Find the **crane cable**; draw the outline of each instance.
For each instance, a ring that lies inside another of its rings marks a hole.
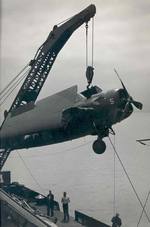
[[[139,219],[139,220],[137,224],[137,227],[138,227],[141,221],[143,214],[145,208],[148,201],[148,199],[150,195],[150,189],[149,191],[144,204],[144,210],[143,208]]]
[[[37,185],[41,190],[43,193],[44,190],[36,179],[33,175],[29,168],[26,164],[24,160],[18,151],[17,152],[18,156],[19,156],[23,163],[25,167],[28,171],[30,175]]]
[[[1,101],[4,98],[4,100],[0,104],[1,107],[6,100],[12,93],[15,89],[27,75],[30,69],[27,69],[24,74],[22,75],[21,76],[18,74],[17,77],[14,78],[14,80],[11,81],[11,83],[9,83],[9,86],[7,85],[7,88],[4,89],[5,90],[5,93],[2,95],[2,97],[0,98]],[[11,85],[14,82],[14,84],[13,85]],[[8,89],[7,91],[5,89]],[[18,78],[20,76],[20,78]],[[19,79],[17,80],[17,78]],[[15,80],[16,80],[16,81]],[[11,87],[10,86],[11,86]],[[9,89],[8,89],[9,88]],[[6,97],[5,96],[6,96]],[[4,97],[5,97],[5,98]]]
[[[94,62],[94,16],[92,19],[92,31],[91,38],[92,36],[91,43],[91,65],[93,68]],[[86,30],[86,69],[88,67],[88,63],[89,59],[88,60],[89,56],[87,55],[89,55],[88,46],[89,45],[88,40],[88,35],[89,37],[88,32],[88,23],[87,21],[85,26]]]
[[[113,162],[114,160],[113,164],[114,162],[113,171],[113,176],[114,180],[113,178],[114,185],[113,190],[114,195],[112,196],[114,196],[113,201],[113,212],[115,216],[116,210],[116,155],[114,150],[113,158],[114,158]],[[115,145],[115,134],[114,136],[114,147]]]
[[[19,75],[16,79],[15,77],[15,80],[11,81],[11,83],[9,83],[9,88],[7,84],[7,90],[5,90],[5,92],[3,94],[0,98],[1,101],[8,93],[12,88],[13,90],[13,88],[17,83],[19,81],[23,78],[21,77],[25,77],[23,76],[25,75],[27,71],[22,75],[21,75],[19,79]],[[13,83],[14,83],[14,84],[13,85]]]
[[[0,93],[0,97],[1,95],[0,100],[2,100],[7,94],[7,97],[5,99],[0,105],[1,106],[4,102],[14,90],[19,84],[25,77],[29,71],[29,68],[21,77],[20,75],[23,73],[27,67],[32,66],[33,63],[34,65],[35,60],[37,57],[37,56],[40,52],[43,46],[46,42],[46,41],[41,45],[40,46],[36,52],[36,53],[33,60],[32,60],[26,65],[24,67],[9,83],[8,84]],[[12,88],[12,90],[8,95],[8,93]],[[20,80],[19,78],[17,81],[17,78],[20,76]],[[15,85],[15,87],[13,90],[13,88]],[[14,84],[13,86],[12,84],[14,83]]]
[[[23,72],[29,65],[29,62],[15,77],[10,81],[4,89],[0,92],[0,96],[4,94],[6,91],[11,85]]]
[[[92,18],[92,27],[91,42],[91,65],[88,65],[89,61],[88,56],[89,55],[88,50],[88,23],[87,21],[85,26],[86,30],[86,74],[87,84],[88,82],[87,87],[88,90],[92,82],[94,74],[94,69],[93,65],[94,57],[94,18]]]
[[[123,163],[120,158],[112,141],[110,137],[108,137],[111,144],[115,153],[115,154],[117,157],[124,171],[131,186],[140,204],[143,210],[143,211],[145,214],[149,223],[150,223],[150,219],[145,209],[144,205],[143,205],[139,196],[130,178]]]
[[[88,21],[85,26],[86,30],[86,69],[88,66]]]
[[[18,73],[8,84],[0,93],[0,97],[1,95],[0,100],[2,100],[4,98],[11,89],[12,88],[14,87],[12,86],[16,86],[14,85],[17,84],[17,85],[9,94],[6,98],[0,105],[1,106],[8,97],[18,85],[21,81],[21,80],[26,76],[22,76],[19,78],[23,78],[21,79],[17,79],[19,80],[16,79],[24,72],[26,68],[33,65],[35,61],[43,46],[47,41],[47,40],[41,45],[40,46],[36,52],[34,57],[33,60],[32,60]],[[24,74],[27,75],[26,71]],[[16,84],[13,85],[12,85],[14,82]],[[16,82],[14,81],[16,80],[18,81]],[[20,81],[18,84],[17,82],[19,81]],[[10,87],[11,85],[11,88],[8,88]],[[27,72],[29,72],[28,70]]]
[[[57,26],[62,24],[72,19],[74,16],[72,16],[68,18],[63,20],[63,21],[60,22],[56,24]]]
[[[92,68],[94,64],[94,16],[92,19]]]
[[[26,163],[23,158],[17,150],[18,157],[19,156],[23,163],[25,167],[28,171],[30,175],[33,179],[37,185],[42,191],[43,193],[44,189],[44,188],[41,187],[41,186],[32,173],[29,168],[26,164]],[[91,143],[91,141],[87,141],[87,142],[74,147],[73,148],[64,150],[63,152],[64,152],[69,151],[69,152],[80,148],[85,146]],[[62,152],[62,151],[60,151],[55,154],[61,153],[62,153]],[[29,157],[33,157],[35,156],[31,156]],[[50,155],[52,154],[47,154]],[[37,158],[37,155],[36,156]]]

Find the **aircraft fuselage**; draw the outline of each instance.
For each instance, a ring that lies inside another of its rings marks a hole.
[[[1,148],[13,149],[17,149],[41,146],[62,142],[75,139],[81,137],[88,135],[97,135],[102,138],[108,135],[108,129],[114,124],[122,120],[117,113],[121,113],[117,106],[119,101],[118,93],[114,90],[109,91],[105,93],[101,92],[97,94],[93,95],[87,99],[79,94],[77,94],[77,88],[78,87],[74,86],[70,88],[51,96],[39,101],[35,105],[34,103],[30,103],[25,106],[17,108],[16,110],[11,113],[9,113],[1,129],[0,134],[1,144]],[[127,114],[130,115],[132,110]],[[129,116],[123,117],[125,118]]]

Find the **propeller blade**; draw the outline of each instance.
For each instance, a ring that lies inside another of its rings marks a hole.
[[[137,101],[132,100],[133,105],[137,108],[141,110],[142,110],[143,106],[143,104]]]
[[[114,67],[114,70],[117,76],[121,83],[123,88],[125,91],[128,97],[129,95],[129,94],[125,86],[118,73],[116,69]]]
[[[125,106],[122,114],[122,119],[126,118],[127,117],[132,113],[133,109],[132,105],[130,101],[128,101]]]
[[[128,106],[129,103],[131,103],[137,108],[141,110],[142,110],[143,106],[143,104],[137,101],[133,100],[133,99],[129,94],[125,86],[118,73],[116,69],[114,67],[114,70],[117,76],[120,81],[125,92],[127,96],[129,101],[128,101],[126,105]]]

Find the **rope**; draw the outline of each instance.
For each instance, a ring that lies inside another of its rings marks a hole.
[[[93,141],[92,139],[91,141],[87,141],[86,143],[80,145],[70,148],[59,151],[49,152],[45,154],[44,153],[44,157],[47,156],[58,155],[56,154],[67,152],[74,152],[74,150],[76,150],[87,145],[92,143]],[[34,154],[32,155],[28,155],[28,157],[36,157],[34,156],[38,157],[43,156],[43,154],[40,153],[40,155],[37,154],[37,151],[35,155]],[[82,152],[79,150],[77,151],[75,152]],[[10,157],[10,159],[13,158],[15,157]]]
[[[42,191],[43,193],[44,190],[33,175],[29,168],[27,166],[24,160],[18,151],[17,152],[18,156],[19,156],[23,163],[26,168],[31,176],[33,178],[35,182]],[[89,144],[93,141],[87,141],[86,143],[76,146],[70,149],[66,149],[66,150],[53,153],[47,155],[50,155],[64,152],[71,151],[78,149],[87,145],[88,144]],[[30,157],[34,157],[34,155],[31,156],[30,154]],[[37,153],[36,156],[37,158]]]
[[[144,205],[144,209],[143,208],[138,222],[137,227],[138,227],[142,218],[143,214],[145,208],[148,201],[149,195],[150,195],[150,191],[149,191]]]
[[[11,84],[9,83],[9,87],[8,87],[8,85],[7,85],[7,91],[4,92],[4,94],[0,97],[0,100],[2,100],[12,88],[15,86],[16,83],[24,76],[24,74],[26,74],[26,72],[22,75],[22,76],[20,76],[20,78],[18,78],[18,80],[16,80],[17,78],[15,79],[16,81],[11,81]],[[11,84],[14,82],[14,84],[12,85]],[[10,87],[11,86],[11,87]],[[9,88],[9,89],[8,89]]]
[[[0,100],[4,98],[6,96],[4,100],[0,103],[0,105],[1,107],[6,100],[12,93],[15,89],[20,83],[22,80],[23,79],[25,78],[27,74],[30,69],[29,69],[14,83],[16,84],[12,85],[6,93],[5,95],[4,94],[3,97],[2,96]],[[6,94],[8,93],[8,95]]]
[[[72,16],[62,21],[55,25],[57,25],[57,26],[62,24],[63,23],[67,22],[68,21],[74,17],[75,16]]]
[[[94,60],[94,16],[92,19],[92,66],[93,68]]]
[[[86,70],[88,66],[88,24],[87,22],[85,26],[86,30]]]
[[[94,64],[94,18],[92,18],[92,38],[91,42],[92,50],[91,63],[92,68]],[[88,24],[87,22],[85,28],[86,26],[86,69],[88,65]]]
[[[133,190],[141,206],[143,210],[143,211],[145,214],[150,224],[150,218],[149,218],[145,209],[139,197],[138,193],[137,193],[135,188],[126,170],[123,163],[120,158],[113,143],[112,142],[110,137],[108,137],[111,144],[118,159],[126,175],[128,180],[129,180],[129,184],[130,183]]]
[[[28,171],[30,175],[37,185],[41,190],[43,193],[43,189],[36,179],[33,175],[32,173],[26,164],[24,160],[18,151],[17,152],[18,156],[19,156],[23,163],[25,167]]]
[[[11,80],[8,84],[0,93],[1,96],[9,87],[20,75],[29,65],[28,63],[15,77]]]
[[[116,210],[116,155],[114,150],[114,197],[113,208],[113,212],[115,216]],[[115,135],[114,137],[114,147],[115,145]]]

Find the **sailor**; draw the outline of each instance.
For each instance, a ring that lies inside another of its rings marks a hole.
[[[54,217],[54,196],[51,191],[52,190],[49,190],[49,194],[47,196],[47,215],[52,217],[53,215]]]
[[[116,213],[116,217],[115,215],[111,220],[112,224],[112,227],[120,227],[122,224],[122,222],[120,218],[119,217],[119,213]]]
[[[64,217],[63,222],[69,222],[69,204],[70,200],[68,196],[67,198],[67,193],[65,192],[64,191],[63,196],[61,200],[63,208]]]

